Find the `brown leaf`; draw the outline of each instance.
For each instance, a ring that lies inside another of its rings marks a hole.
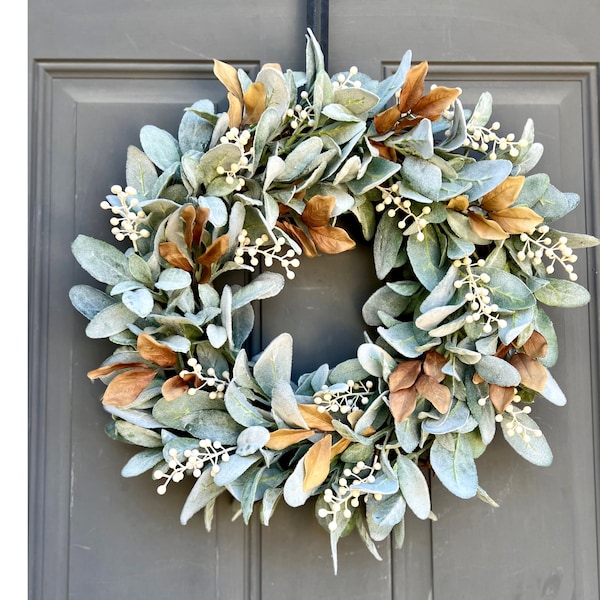
[[[281,429],[271,433],[268,442],[264,445],[268,448],[274,450],[282,450],[294,444],[309,438],[316,433],[314,430],[291,429]]]
[[[378,134],[382,134],[386,133],[392,129],[400,118],[402,114],[398,105],[395,105],[376,115],[373,120],[373,123]]]
[[[544,390],[547,381],[548,375],[546,368],[535,359],[522,353],[517,353],[510,358],[509,363],[516,368],[521,376],[521,385],[540,393]]]
[[[146,360],[162,367],[170,367],[175,365],[177,361],[177,353],[165,344],[159,342],[149,334],[141,333],[137,339],[137,349],[139,354]]]
[[[332,416],[327,412],[318,412],[318,405],[308,404],[298,404],[298,409],[306,424],[310,428],[322,431],[334,431],[335,429],[332,423]]]
[[[456,100],[460,94],[460,89],[456,88],[449,88],[442,86],[437,86],[419,100],[411,109],[412,114],[435,121],[439,118],[444,111]]]
[[[475,372],[472,378],[473,383],[477,385],[478,384],[483,383],[485,380],[479,374]]]
[[[371,141],[371,145],[377,150],[379,157],[383,158],[392,162],[397,162],[397,154],[395,149],[391,147],[385,145],[384,143]]]
[[[301,216],[303,222],[310,228],[318,227],[327,225],[331,217],[331,214],[335,205],[335,196],[314,195],[307,203]]]
[[[316,488],[325,481],[329,474],[332,440],[331,434],[327,434],[319,441],[312,446],[305,455],[304,460],[305,477],[303,483],[303,489],[306,493]]]
[[[210,267],[214,263],[227,252],[229,243],[229,238],[227,234],[223,234],[213,242],[197,260],[198,263],[206,267]],[[201,283],[205,283],[207,280],[204,276],[204,271]]]
[[[425,61],[411,67],[407,73],[402,87],[398,104],[401,113],[406,113],[422,98],[424,91],[424,82],[428,69],[428,63]]]
[[[102,399],[102,403],[106,405],[122,407],[132,403],[154,378],[156,374],[154,370],[143,368],[129,370],[118,375],[108,384]]]
[[[108,376],[117,371],[139,367],[146,367],[145,363],[141,362],[129,363],[124,362],[120,362],[109,365],[106,365],[90,371],[87,373],[88,379],[93,380]]]
[[[512,234],[524,233],[530,231],[538,225],[543,222],[543,217],[540,216],[531,209],[527,207],[513,207],[490,213],[488,216],[494,220],[505,232]]]
[[[190,273],[193,269],[188,258],[179,248],[175,242],[161,242],[159,245],[159,252],[162,258],[172,266],[186,271]]]
[[[245,112],[244,121],[245,123],[256,124],[260,118],[266,107],[266,90],[264,85],[260,82],[255,82],[250,84],[244,93],[243,98]]]
[[[468,215],[470,225],[473,231],[481,238],[489,240],[497,240],[506,239],[510,236],[501,228],[499,224],[494,221],[488,219],[477,213],[469,212]]]
[[[422,366],[422,360],[409,360],[398,364],[389,377],[388,384],[390,391],[394,392],[412,387],[416,381],[421,372]]]
[[[451,393],[449,388],[439,383],[433,378],[427,375],[423,374],[417,379],[415,386],[418,393],[431,402],[440,413],[445,414],[449,409],[451,401]]]
[[[515,395],[515,387],[504,387],[493,384],[489,384],[489,397],[497,413],[502,413],[513,400]]]
[[[229,103],[228,111],[227,112],[229,119],[229,128],[240,127],[242,121],[243,111],[243,101],[232,93],[228,93],[227,96]]]
[[[416,407],[416,401],[417,395],[415,387],[413,385],[412,387],[392,392],[390,392],[389,399],[389,407],[394,419],[397,423],[401,423],[405,420],[412,414]]]
[[[464,195],[461,195],[451,199],[447,204],[447,208],[460,212],[466,210],[469,206],[469,201],[468,197]]]
[[[491,191],[484,195],[482,200],[481,205],[486,211],[496,211],[505,209],[514,204],[522,189],[525,180],[525,176],[515,176],[507,178],[495,188]]]
[[[445,379],[445,375],[442,371],[442,368],[447,362],[444,357],[434,350],[429,350],[426,354],[423,366],[423,370],[425,374],[431,377],[439,383],[440,383]]]
[[[210,208],[200,206],[196,208],[196,213],[194,225],[193,230],[193,244],[196,246],[200,246],[205,226],[208,221],[210,213]]]
[[[350,237],[344,229],[332,226],[323,226],[310,228],[310,234],[318,250],[326,254],[338,254],[354,248],[356,243]]]
[[[330,458],[332,459],[336,456],[344,452],[352,441],[346,438],[342,438],[331,447],[331,451]]]
[[[525,354],[533,358],[543,358],[546,356],[548,348],[548,342],[542,334],[536,330],[534,330],[528,340],[523,344],[522,349]]]
[[[175,375],[166,380],[161,387],[161,393],[165,400],[170,401],[179,397],[188,391],[189,387],[188,383],[178,375]]]
[[[219,80],[225,87],[228,91],[239,99],[243,99],[243,93],[236,68],[215,58],[214,63],[213,72]]]
[[[286,221],[278,221],[277,223],[281,229],[287,233],[299,243],[302,248],[303,254],[309,258],[313,258],[319,255],[313,240],[307,236],[305,232],[301,228]]]
[[[185,225],[185,230],[184,237],[187,248],[191,248],[193,241],[193,236],[194,226],[196,219],[196,211],[191,204],[187,204],[180,209],[180,218],[184,221]]]

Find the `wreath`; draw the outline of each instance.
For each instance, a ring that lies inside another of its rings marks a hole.
[[[105,431],[112,439],[139,447],[120,472],[125,478],[151,472],[159,494],[183,479],[193,484],[179,516],[182,525],[202,510],[209,529],[217,497],[229,493],[246,525],[258,505],[262,524],[268,525],[279,500],[295,508],[314,498],[316,518],[330,535],[334,566],[338,539],[355,529],[374,556],[379,559],[376,543],[390,537],[401,547],[407,508],[420,519],[433,519],[428,480],[433,476],[460,499],[476,497],[498,506],[479,484],[476,463],[499,431],[517,454],[535,465],[550,466],[553,452],[530,413],[538,397],[561,407],[567,400],[549,370],[558,360],[557,337],[545,307],[582,307],[591,296],[576,280],[574,250],[598,245],[596,237],[555,230],[553,223],[577,207],[579,196],[559,191],[544,173],[529,174],[544,152],[528,119],[520,136],[499,134],[500,123],[491,121],[492,96],[484,92],[472,110],[462,107],[459,88],[425,85],[428,62],[412,65],[408,50],[393,75],[379,82],[353,68],[331,77],[325,70],[322,49],[309,29],[307,36],[305,72],[284,71],[278,64],[264,64],[253,82],[246,72],[215,59],[213,72],[227,90],[228,110],[220,113],[210,100],[202,99],[185,110],[176,136],[151,124],[140,129],[141,148],[129,146],[126,161],[126,187],[114,186],[101,206],[111,213],[110,223],[117,245],[80,234],[71,249],[80,266],[104,287],[82,284],[71,287],[70,302],[89,322],[84,330],[88,338],[109,340],[117,348],[88,378],[106,384],[101,403],[111,417]],[[292,381],[292,337],[285,332],[276,337],[256,356],[249,356],[246,343],[253,329],[255,303],[278,294],[303,260],[352,250],[356,243],[340,224],[342,215],[354,220],[372,249],[375,272],[382,285],[366,301],[361,312],[367,329],[354,357],[332,367],[326,364]]]

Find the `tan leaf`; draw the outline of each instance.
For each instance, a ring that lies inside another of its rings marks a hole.
[[[149,334],[141,333],[137,339],[137,349],[139,354],[146,360],[162,367],[170,367],[175,365],[177,361],[177,353],[165,344],[159,342]]]
[[[245,112],[244,121],[251,124],[256,124],[260,118],[266,107],[266,90],[264,85],[260,82],[255,82],[250,84],[244,93],[243,98]]]
[[[447,205],[447,208],[457,211],[462,211],[466,210],[469,206],[469,201],[468,197],[464,195],[461,195],[451,199],[450,200]]]
[[[503,230],[508,233],[513,234],[528,232],[544,221],[542,216],[540,216],[531,209],[527,207],[513,207],[490,213],[488,216],[498,223]]]
[[[324,482],[329,474],[332,440],[331,434],[327,434],[319,441],[312,446],[305,455],[304,460],[305,477],[303,483],[303,490],[307,492],[314,489]]]
[[[102,398],[102,403],[108,405],[122,407],[132,403],[154,378],[156,374],[154,370],[142,368],[137,369],[132,369],[116,376],[108,385]]]
[[[514,204],[522,189],[525,180],[525,176],[516,176],[507,178],[495,188],[483,196],[481,206],[487,211],[496,211],[505,209]]]
[[[421,372],[422,366],[422,360],[409,360],[398,364],[389,377],[388,385],[391,392],[407,389],[413,386]]]
[[[120,362],[109,365],[103,366],[88,372],[87,376],[90,380],[94,380],[100,378],[108,376],[117,371],[139,367],[146,367],[145,363],[141,362],[129,363],[124,362]]]
[[[165,400],[170,401],[175,399],[186,393],[190,386],[179,375],[175,375],[166,380],[161,387],[161,393]]]
[[[481,238],[489,240],[497,240],[506,239],[510,236],[497,223],[484,217],[477,213],[469,212],[468,215],[470,225],[473,231]]]
[[[424,82],[428,69],[428,63],[425,61],[411,67],[407,73],[402,87],[398,104],[401,113],[406,113],[422,98],[424,91]]]
[[[439,383],[433,378],[427,375],[423,374],[417,379],[415,386],[418,393],[431,402],[440,413],[445,414],[449,409],[451,401],[451,393],[448,387]]]
[[[223,234],[216,239],[197,260],[198,263],[204,266],[209,266],[213,264],[227,252],[229,242],[229,238],[227,234]]]
[[[342,438],[331,447],[331,451],[330,458],[332,459],[336,456],[343,453],[351,443],[352,441],[346,438]]]
[[[301,216],[303,222],[310,228],[327,225],[331,217],[331,214],[335,205],[335,196],[314,195],[307,203]]]
[[[214,64],[213,71],[215,75],[228,91],[239,99],[243,99],[243,93],[236,68],[224,62],[214,59]]]
[[[310,234],[318,250],[326,254],[338,254],[354,248],[356,243],[350,237],[344,229],[332,226],[323,226],[310,228]]]
[[[327,412],[319,412],[317,405],[309,404],[298,404],[298,409],[306,424],[310,428],[322,431],[334,431],[335,429],[332,423],[332,416]]]
[[[193,241],[194,226],[196,219],[196,211],[191,204],[187,204],[180,209],[180,218],[184,221],[185,225],[185,230],[184,237],[187,248],[191,248]]]
[[[302,248],[303,254],[309,258],[313,258],[319,256],[313,240],[307,236],[305,232],[300,228],[286,221],[278,221],[277,223],[280,227],[283,230],[298,242]]]
[[[193,269],[188,258],[179,248],[175,242],[161,242],[159,245],[159,252],[162,258],[172,266],[186,271],[190,273]]]
[[[485,381],[478,373],[474,373],[473,377],[472,378],[473,383],[477,385],[478,384],[482,383]]]
[[[444,357],[434,350],[429,350],[426,354],[423,366],[423,370],[425,374],[431,377],[439,383],[440,383],[445,379],[445,375],[442,371],[442,368],[447,362]]]
[[[229,119],[229,128],[240,127],[242,122],[243,110],[243,101],[232,93],[228,93],[227,96],[229,103],[228,111],[227,112]]]
[[[386,133],[392,129],[401,116],[401,112],[398,105],[395,105],[376,115],[373,120],[373,123],[378,134]]]
[[[525,354],[533,358],[543,358],[546,356],[548,348],[548,342],[542,334],[536,330],[534,330],[528,340],[523,344],[522,349]]]
[[[530,389],[541,393],[545,388],[548,376],[546,368],[535,359],[522,353],[517,353],[510,358],[509,363],[516,368],[521,376],[521,384]]]
[[[515,395],[515,387],[504,387],[493,384],[489,384],[489,397],[497,413],[502,413],[513,400]]]
[[[376,147],[379,157],[383,158],[392,162],[397,162],[397,154],[395,149],[391,147],[386,146],[384,143],[371,141],[371,144],[375,149]]]
[[[461,91],[457,88],[449,88],[442,86],[437,86],[419,100],[411,109],[412,113],[421,117],[430,119],[432,121],[436,121],[441,115],[458,97]]]
[[[389,399],[389,407],[394,419],[397,423],[401,423],[405,420],[412,414],[416,407],[417,394],[414,385],[413,387],[392,392],[390,392]]]
[[[314,430],[281,429],[271,433],[268,442],[264,445],[268,448],[274,450],[282,450],[294,444],[309,438],[316,433]]]
[[[210,213],[210,208],[200,206],[196,208],[196,213],[193,231],[193,244],[196,246],[200,246],[205,226],[208,221]]]

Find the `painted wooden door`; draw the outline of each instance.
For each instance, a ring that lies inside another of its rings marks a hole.
[[[207,533],[200,517],[181,527],[177,516],[186,492],[174,489],[159,497],[150,478],[122,479],[118,473],[132,453],[126,446],[109,441],[102,430],[107,417],[99,403],[100,389],[84,376],[107,356],[107,347],[84,337],[85,321],[68,304],[68,289],[83,278],[69,248],[77,232],[102,238],[105,217],[98,205],[110,186],[123,180],[126,147],[137,143],[140,128],[148,123],[174,130],[184,107],[202,97],[224,102],[221,85],[212,75],[212,58],[219,58],[255,73],[263,62],[276,62],[293,69],[303,69],[306,19],[310,15],[329,54],[329,71],[345,70],[353,64],[377,79],[392,72],[406,50],[412,50],[415,61],[430,61],[428,82],[463,87],[465,103],[475,102],[481,90],[492,91],[498,118],[507,129],[518,130],[529,115],[535,119],[537,138],[548,147],[541,164],[560,188],[579,193],[584,201],[565,221],[565,229],[598,234],[600,185],[598,123],[599,7],[584,0],[483,3],[472,0],[424,1],[415,6],[389,0],[321,2],[263,0],[253,5],[237,1],[164,3],[136,0],[127,3],[56,0],[52,3],[30,1],[31,153],[31,331],[35,333],[30,366],[31,464],[30,597],[36,600],[157,599],[274,599],[527,600],[542,598],[597,600],[598,592],[599,463],[597,254],[588,251],[577,268],[594,297],[590,306],[555,315],[563,358],[554,374],[569,398],[567,407],[544,406],[540,414],[556,457],[550,469],[532,467],[500,443],[482,458],[483,487],[502,505],[496,509],[476,500],[459,501],[434,482],[433,506],[438,522],[408,521],[404,548],[381,543],[382,562],[376,561],[354,535],[341,540],[338,577],[332,574],[328,536],[315,522],[312,505],[293,510],[281,504],[268,528],[233,520],[228,500],[218,502],[214,527]],[[305,263],[295,282],[280,297],[264,302],[255,343],[256,349],[284,330],[294,335],[296,374],[350,357],[362,339],[361,304],[377,286],[366,247],[349,257],[342,255]],[[324,321],[333,332],[323,335]]]

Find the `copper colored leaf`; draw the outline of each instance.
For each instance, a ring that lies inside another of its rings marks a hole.
[[[469,201],[468,197],[464,195],[461,195],[451,199],[447,204],[447,208],[457,211],[462,211],[466,210],[469,206]]]
[[[332,444],[330,458],[332,459],[336,456],[344,452],[348,447],[352,441],[346,438],[342,438],[333,445]]]
[[[512,207],[488,214],[505,232],[512,234],[516,234],[530,231],[538,225],[543,222],[543,217],[540,216],[531,209],[527,207]]]
[[[406,113],[422,98],[424,91],[424,82],[428,69],[428,63],[424,61],[410,68],[406,75],[404,83],[401,90],[400,98],[398,103],[401,113]]]
[[[300,228],[286,221],[279,221],[278,224],[281,228],[298,242],[302,248],[303,254],[311,259],[319,255],[318,254],[314,241],[306,235],[306,233]]]
[[[243,113],[243,107],[242,100],[238,97],[232,93],[228,93],[227,96],[229,103],[229,107],[227,113],[229,118],[229,122],[230,128],[234,127],[238,127],[241,125]]]
[[[489,384],[489,397],[497,413],[502,413],[513,400],[515,395],[515,387],[504,387],[493,384]]]
[[[199,246],[201,242],[205,226],[208,221],[210,213],[210,208],[200,206],[196,208],[196,213],[194,226],[193,233],[193,243],[195,246]]]
[[[521,384],[530,389],[542,393],[545,389],[548,376],[546,368],[535,359],[528,356],[525,354],[519,353],[512,356],[510,360],[510,364],[517,369],[521,377]]]
[[[86,374],[90,380],[93,380],[111,375],[115,372],[126,369],[129,369],[137,367],[145,367],[145,364],[141,362],[137,363],[116,363],[100,367],[96,369],[90,371]]]
[[[183,270],[189,272],[193,270],[192,266],[184,253],[179,248],[175,242],[163,242],[159,244],[159,252],[162,258],[172,266]]]
[[[282,429],[270,433],[269,441],[264,445],[271,450],[282,450],[294,444],[309,438],[316,433],[314,430]]]
[[[451,399],[451,393],[448,387],[439,383],[433,378],[424,374],[417,379],[415,386],[419,394],[431,402],[440,413],[444,414],[449,410]]]
[[[229,92],[240,99],[243,97],[243,92],[238,76],[236,68],[215,58],[214,63],[213,71],[216,76]]]
[[[264,85],[260,82],[255,82],[250,84],[244,93],[243,99],[244,103],[245,115],[244,119],[246,123],[256,124],[260,118],[266,107],[266,90]]]
[[[423,370],[425,374],[431,377],[440,383],[445,379],[445,375],[442,371],[442,367],[447,363],[446,359],[434,350],[427,352],[423,365]]]
[[[209,266],[213,264],[227,252],[229,242],[229,238],[227,234],[222,235],[214,241],[198,259],[198,263],[204,266]]]
[[[156,374],[154,370],[142,368],[137,369],[132,369],[116,376],[108,385],[102,398],[102,403],[106,405],[122,407],[132,403],[154,378]]]
[[[473,231],[481,238],[489,240],[497,240],[506,239],[510,236],[497,223],[484,217],[477,213],[469,212],[468,216],[470,225]]]
[[[399,364],[390,375],[388,385],[391,392],[395,392],[399,390],[403,390],[413,386],[421,372],[422,366],[422,360],[410,360]]]
[[[417,395],[415,387],[411,387],[406,389],[391,392],[389,396],[389,407],[394,419],[397,423],[401,423],[410,416],[416,407],[416,403]]]
[[[491,191],[484,195],[481,204],[486,211],[496,211],[505,209],[514,204],[521,191],[525,180],[525,176],[516,176],[507,178],[495,188]]]
[[[310,228],[310,233],[318,250],[326,254],[338,254],[354,248],[356,243],[350,237],[344,229],[338,227],[328,226]]]
[[[171,377],[164,382],[161,388],[161,392],[165,400],[170,401],[175,399],[187,392],[190,386],[178,375],[174,375],[176,376]]]
[[[331,196],[315,195],[307,202],[304,210],[301,216],[303,222],[310,228],[324,226],[328,224],[332,212],[335,205],[335,197]]]
[[[525,354],[533,358],[543,358],[546,356],[548,349],[548,343],[546,339],[542,334],[535,330],[534,330],[528,340],[523,344],[522,349]]]
[[[379,157],[383,158],[392,162],[397,162],[397,154],[395,149],[384,144],[379,142],[373,142],[372,140],[371,144],[377,151]]]
[[[196,212],[193,206],[188,204],[181,208],[180,215],[185,224],[185,233],[184,235],[186,246],[191,249],[193,239],[194,226],[196,218]]]
[[[375,116],[373,122],[376,130],[378,134],[386,133],[392,129],[401,116],[401,112],[398,105],[395,105],[376,115]]]
[[[170,367],[176,364],[177,360],[177,353],[166,345],[159,342],[149,334],[143,333],[138,336],[137,343],[137,349],[139,354],[146,360],[162,367]]]
[[[305,474],[303,484],[303,490],[307,492],[316,488],[325,481],[329,474],[332,440],[331,434],[327,434],[319,441],[312,446],[305,455],[304,462]]]
[[[460,89],[456,88],[449,88],[442,86],[438,86],[420,99],[411,109],[412,113],[421,117],[430,119],[432,121],[437,120],[440,116],[456,99],[460,94]]]
[[[327,412],[319,412],[317,405],[305,404],[298,404],[298,409],[307,426],[310,428],[321,431],[334,431],[335,429],[332,423],[332,416]]]

